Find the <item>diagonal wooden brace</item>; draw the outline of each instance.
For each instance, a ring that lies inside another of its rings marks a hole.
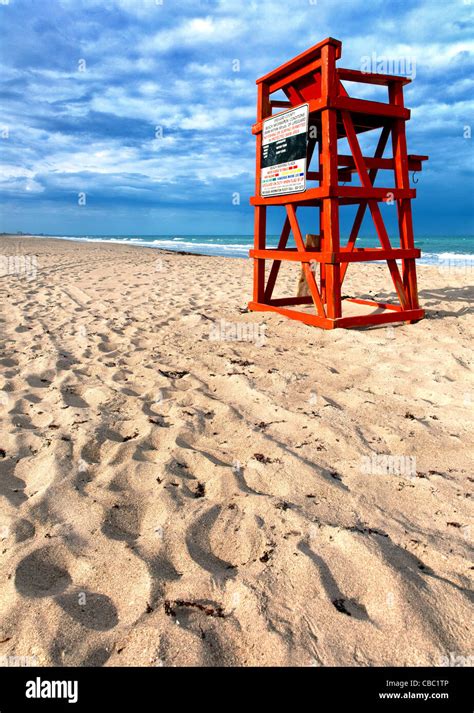
[[[264,294],[264,302],[268,303],[272,297],[273,291],[279,272],[281,264],[281,260],[273,260]],[[290,225],[289,218],[286,216],[280,237],[277,249],[283,251],[286,247],[290,232]]]
[[[324,317],[326,316],[324,306],[316,283],[314,274],[309,265],[309,259],[308,262],[303,262],[302,264],[306,280],[316,309],[319,316]],[[305,244],[297,221],[295,209],[292,204],[287,204],[286,208],[288,217],[298,250],[301,252],[307,252]]]
[[[358,208],[348,242],[347,247],[352,252],[354,248],[366,211],[368,203],[366,202],[361,202]],[[382,130],[374,155],[374,158],[381,158],[385,150],[391,130],[387,125]],[[378,172],[378,168],[374,168],[369,171],[369,177],[373,185]],[[341,266],[341,283],[343,282],[349,263],[346,263]]]
[[[372,188],[373,186],[359,144],[350,113],[344,109],[341,114],[348,141],[352,153],[359,177],[364,188]],[[368,203],[380,242],[384,249],[391,249],[391,245],[378,204],[375,200],[369,200]],[[409,304],[409,300],[404,288],[404,285],[395,259],[388,259],[387,262],[394,285],[401,304],[405,309]]]

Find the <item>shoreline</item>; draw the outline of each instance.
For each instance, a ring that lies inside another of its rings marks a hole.
[[[160,238],[166,239],[169,243],[172,236],[132,236],[115,236],[110,238],[102,236],[58,236],[25,234],[21,235],[2,233],[0,239],[25,238],[49,240],[62,240],[67,242],[89,244],[100,244],[109,245],[113,244],[137,247],[142,247],[155,250],[160,250],[185,255],[197,255],[215,257],[248,258],[248,252],[254,245],[250,241],[243,251],[243,246],[237,246],[241,248],[237,255],[223,252],[198,252],[193,250],[177,249],[159,245],[147,244],[145,239],[148,237],[153,238],[155,243]],[[447,251],[437,252],[428,252],[421,247],[421,257],[416,261],[419,266],[429,265],[443,267],[450,264],[457,265],[474,270],[474,243],[471,252]],[[186,238],[209,238],[236,237],[247,238],[252,237],[247,235],[237,236],[213,235],[204,234],[200,236],[189,235],[175,236],[176,240],[186,243]],[[236,246],[223,243],[199,243],[201,248],[208,246],[217,249],[226,247],[230,249]],[[269,236],[275,238],[275,246],[277,243],[277,236]],[[474,237],[467,235],[453,237]]]
[[[174,250],[152,246],[110,240],[111,241],[89,238],[82,240],[81,238],[58,236],[35,235],[31,234],[19,235],[6,233],[4,234],[0,234],[0,240],[3,238],[10,240],[11,239],[34,239],[62,241],[66,243],[94,244],[113,245],[122,245],[126,247],[145,248],[152,250],[158,250],[162,252],[181,255],[192,255],[204,257],[227,257],[225,256],[215,256],[192,252]]]

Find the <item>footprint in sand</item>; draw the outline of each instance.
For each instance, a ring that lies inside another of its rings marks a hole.
[[[15,522],[12,528],[13,533],[16,542],[23,542],[34,537],[36,531],[34,524],[30,521],[26,519],[22,518]]]
[[[219,505],[215,505],[200,516],[193,525],[188,528],[186,535],[186,545],[189,553],[193,560],[200,566],[209,572],[216,578],[226,578],[235,576],[234,565],[231,563],[222,559],[214,554],[211,544],[210,539],[211,532],[217,520],[222,509]]]
[[[224,561],[228,562],[235,567],[244,566],[250,562],[255,561],[264,548],[265,538],[262,519],[246,513],[232,502],[229,507],[222,509],[209,534],[209,542],[214,554]]]
[[[64,403],[69,407],[82,409],[89,408],[89,404],[80,396],[72,386],[63,386],[61,389],[61,393]]]
[[[26,482],[15,475],[16,462],[12,460],[6,461],[2,460],[0,471],[0,496],[4,496],[9,502],[13,506],[17,507],[28,499],[25,493],[23,492],[26,486]]]
[[[119,623],[117,610],[111,599],[107,596],[102,594],[76,589],[78,590],[68,592],[57,597],[56,601],[67,614],[83,626],[89,629],[100,631],[107,631],[115,627]]]
[[[19,363],[17,359],[6,357],[8,358],[4,358],[0,359],[0,365],[7,367],[13,367],[18,366]]]
[[[102,666],[107,662],[113,652],[102,647],[100,647],[89,652],[85,659],[78,664],[82,667],[98,667]]]
[[[69,558],[66,549],[59,547],[44,547],[34,551],[25,557],[18,565],[15,574],[15,586],[18,592],[27,597],[48,597],[62,593],[72,582],[67,566]]]
[[[46,389],[50,387],[51,383],[51,378],[48,377],[50,376],[45,374],[43,375],[31,375],[26,377],[26,380],[29,385],[34,388],[41,388]]]
[[[138,507],[131,504],[116,504],[107,512],[101,529],[104,535],[111,539],[118,540],[132,541],[137,539],[140,535],[140,529],[142,516]]]
[[[13,393],[17,391],[21,391],[23,387],[23,382],[20,378],[16,378],[16,376],[9,373],[5,373],[5,378],[6,380],[2,389],[3,392],[9,393]]]
[[[101,449],[105,440],[105,437],[101,437],[100,434],[96,433],[96,437],[93,439],[85,443],[82,448],[80,454],[80,458],[87,464],[91,464],[96,465],[100,463],[101,457]]]

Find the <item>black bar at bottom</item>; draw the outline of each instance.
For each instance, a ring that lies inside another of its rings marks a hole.
[[[305,668],[179,668],[165,667],[141,668],[0,668],[0,713],[24,713],[28,711],[86,711],[105,710],[158,711],[173,704],[178,706],[189,698],[197,705],[222,708],[230,700],[234,708],[240,702],[247,708],[251,701],[253,709],[261,701],[267,711],[273,702],[281,708],[283,694],[295,710],[310,704],[312,711],[368,710],[449,711],[472,712],[472,669],[459,667],[433,668],[330,668],[316,666]]]

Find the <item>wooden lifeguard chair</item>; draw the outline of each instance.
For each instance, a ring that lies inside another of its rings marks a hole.
[[[406,321],[412,323],[424,318],[424,311],[419,306],[417,288],[416,261],[421,251],[414,246],[411,203],[417,192],[409,185],[409,171],[420,171],[427,156],[407,155],[405,124],[411,113],[404,105],[403,87],[412,80],[405,77],[366,72],[335,67],[341,55],[341,41],[328,38],[258,80],[257,123],[251,128],[257,139],[256,164],[256,194],[250,201],[255,210],[254,233],[254,248],[249,254],[254,261],[253,300],[248,304],[251,310],[276,312],[308,324],[328,329]],[[350,262],[386,261],[398,299],[397,305],[356,298],[341,300],[341,288]],[[273,293],[282,260],[300,262],[310,293],[274,299]],[[319,215],[319,238],[316,249],[312,241],[304,241],[296,215],[297,207],[315,207]],[[286,214],[277,249],[266,248],[266,211],[271,206],[285,206]],[[350,97],[343,85],[343,81],[387,86],[388,102],[379,102]],[[371,214],[380,243],[379,248],[359,248],[355,245],[367,207]],[[378,203],[389,200],[396,203],[399,237],[399,246],[393,248]],[[346,246],[340,245],[339,208],[347,205],[358,205],[357,212]],[[358,133],[381,130],[374,156],[363,156],[358,139]],[[374,187],[375,178],[380,170],[393,171],[394,183],[393,187]],[[368,313],[347,315],[342,312],[347,301],[373,308]],[[338,139],[347,138],[351,155],[338,154]],[[389,158],[382,157],[390,137],[394,155]],[[282,89],[288,101],[272,100],[271,95]],[[309,170],[313,156],[319,156],[319,170]],[[351,181],[353,173],[359,175],[360,185],[341,185]],[[286,247],[291,233],[295,240],[296,248]],[[297,305],[314,305],[314,309],[294,310]],[[265,260],[273,261],[267,277],[265,268]],[[306,181],[317,182],[308,188]]]

